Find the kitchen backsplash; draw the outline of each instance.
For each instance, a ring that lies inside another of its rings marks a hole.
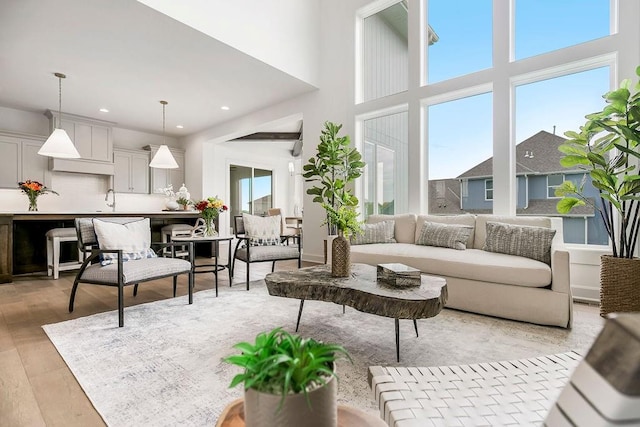
[[[110,179],[105,176],[86,174],[52,172],[50,188],[59,193],[59,197],[54,194],[41,195],[38,199],[38,207],[40,212],[87,212],[100,211],[107,212],[112,209],[106,205],[105,198],[106,193],[109,188]],[[134,194],[116,193],[116,211],[127,212],[160,211],[165,208],[165,195],[148,194]],[[28,197],[20,190],[1,189],[0,194],[0,212],[26,212],[28,207]]]

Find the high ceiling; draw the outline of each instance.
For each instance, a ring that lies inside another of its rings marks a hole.
[[[309,91],[314,87],[234,49],[133,0],[2,0],[0,4],[0,106],[38,112],[58,109],[58,80],[52,73],[61,72],[68,76],[62,83],[62,108],[64,112],[116,122],[119,127],[158,133],[162,131],[162,109],[159,100],[168,100],[166,134],[178,137],[190,134]],[[107,108],[109,113],[100,113],[99,108]],[[221,106],[229,106],[229,111],[222,110]],[[185,129],[177,129],[175,125],[183,125]]]

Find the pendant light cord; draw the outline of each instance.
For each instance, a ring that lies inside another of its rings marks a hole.
[[[62,128],[62,123],[61,125],[62,120],[61,105],[61,99],[62,95],[61,84],[62,79],[61,77],[57,77],[59,78],[59,114],[60,128]]]

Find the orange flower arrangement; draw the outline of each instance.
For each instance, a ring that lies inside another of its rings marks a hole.
[[[27,180],[24,182],[19,182],[19,189],[23,191],[28,196],[29,200],[29,211],[37,211],[37,197],[42,194],[51,193],[58,195],[57,192],[48,188],[41,183],[37,181],[33,180]]]

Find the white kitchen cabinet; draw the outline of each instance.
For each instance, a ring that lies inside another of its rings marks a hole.
[[[112,126],[116,123],[65,113],[62,115],[61,128],[65,130],[76,147],[82,159],[112,163],[113,157]],[[50,121],[50,131],[56,128],[59,118],[57,112],[47,110],[46,114]]]
[[[114,188],[116,192],[147,194],[149,193],[149,154],[147,151],[135,150],[131,150],[115,148],[113,152],[113,160],[115,169],[114,176]]]
[[[0,188],[17,188],[19,182],[29,180],[35,180],[49,186],[48,158],[37,154],[38,151],[44,143],[46,137],[34,135],[24,134],[2,131],[0,134],[0,159],[2,159],[2,167],[0,167]]]
[[[28,179],[32,180],[36,180],[48,186],[49,184],[48,157],[39,155],[38,152],[44,143],[44,141],[24,139],[22,141],[22,182]]]
[[[21,179],[20,166],[21,168],[21,144],[20,139],[6,136],[0,136],[0,156],[3,165],[0,169],[0,188],[17,188],[17,184]]]
[[[159,190],[167,187],[172,183],[174,192],[178,191],[184,182],[185,178],[185,154],[183,149],[169,147],[171,153],[179,166],[177,169],[166,169],[150,168],[150,178],[151,192],[155,194]],[[152,159],[160,146],[148,145],[143,148],[150,151],[150,159]]]

